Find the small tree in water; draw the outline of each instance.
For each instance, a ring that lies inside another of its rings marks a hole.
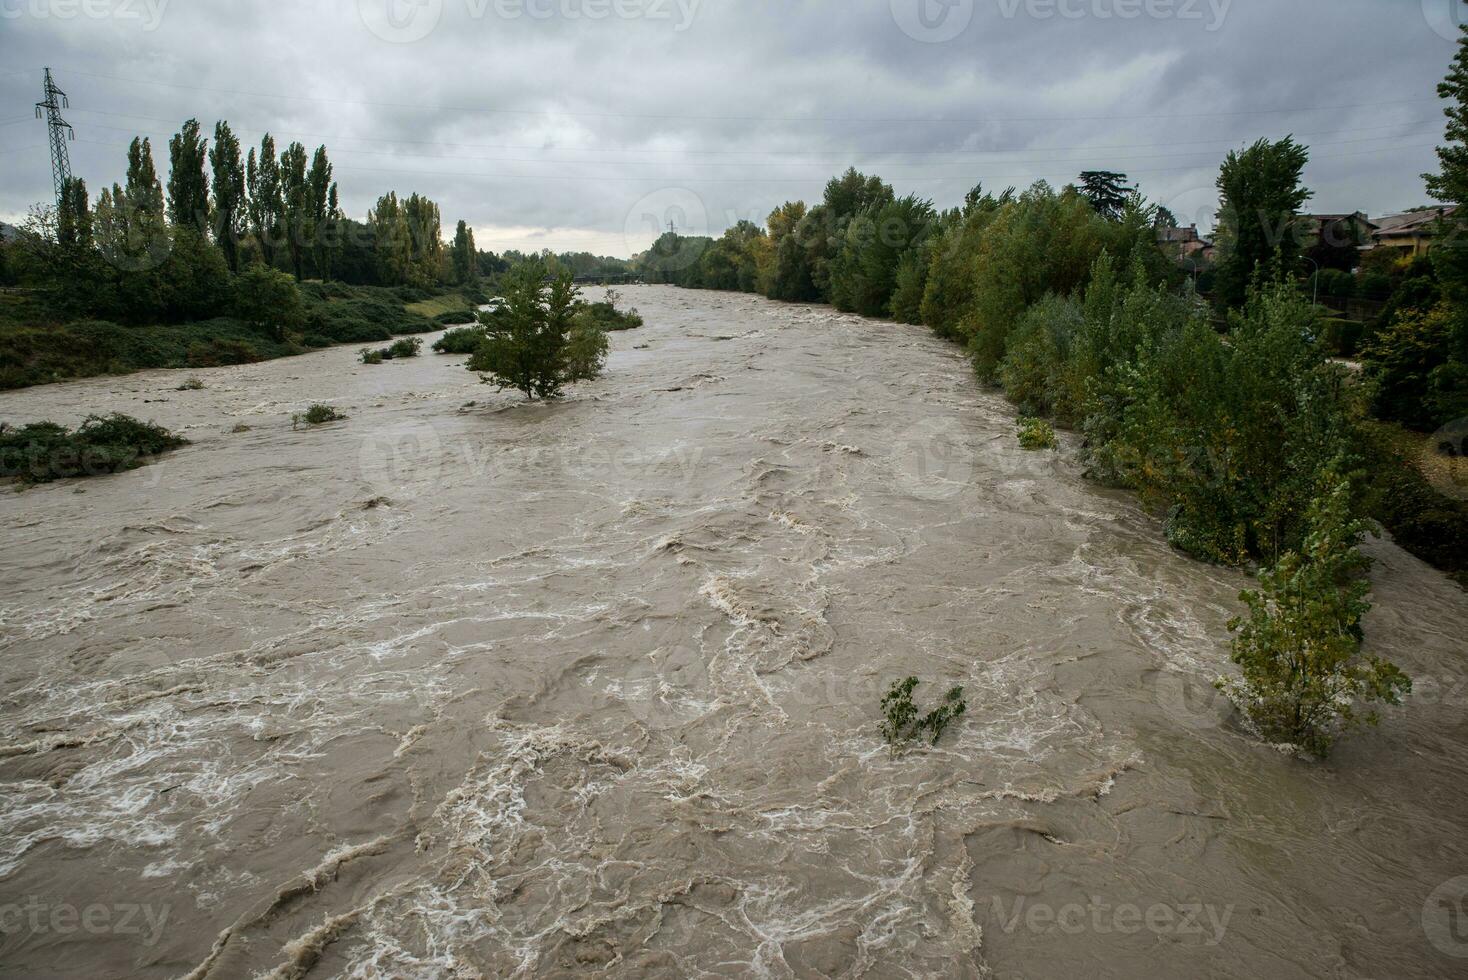
[[[1373,656],[1361,656],[1361,618],[1368,609],[1369,584],[1363,575],[1370,561],[1356,549],[1369,525],[1350,516],[1350,483],[1327,474],[1324,492],[1311,503],[1308,532],[1300,550],[1286,552],[1276,566],[1259,574],[1261,589],[1240,595],[1250,613],[1228,624],[1237,634],[1232,645],[1232,659],[1242,670],[1242,679],[1218,684],[1237,703],[1267,740],[1292,745],[1323,758],[1340,735],[1359,723],[1377,724],[1377,712],[1358,713],[1357,703],[1378,701],[1396,705],[1411,688],[1411,680],[1393,664]]]
[[[605,362],[608,344],[604,330],[577,315],[583,305],[570,273],[566,271],[547,283],[543,264],[528,261],[508,273],[503,286],[504,309],[487,324],[487,334],[468,362],[468,369],[488,376],[502,388],[516,388],[530,398],[556,398],[566,384],[598,377]]]

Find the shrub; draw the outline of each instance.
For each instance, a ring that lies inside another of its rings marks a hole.
[[[465,355],[472,354],[484,340],[487,334],[483,328],[475,326],[457,328],[449,330],[433,344],[433,350],[438,353],[446,354]]]
[[[1341,318],[1326,318],[1321,321],[1320,343],[1325,351],[1332,356],[1347,358],[1354,357],[1362,338],[1365,326],[1362,322]]]
[[[586,305],[578,314],[578,319],[604,331],[618,331],[638,328],[644,325],[644,320],[635,308],[623,312],[618,310],[616,304],[621,296],[614,290],[608,290],[606,301],[593,302]]]
[[[1361,654],[1361,618],[1370,607],[1366,597],[1370,587],[1363,574],[1370,563],[1356,548],[1368,525],[1352,517],[1351,487],[1345,480],[1328,479],[1309,508],[1308,531],[1300,548],[1285,552],[1275,566],[1259,574],[1260,589],[1241,593],[1249,614],[1229,623],[1235,634],[1231,657],[1243,673],[1239,680],[1218,682],[1267,740],[1295,746],[1323,758],[1338,738],[1357,723],[1376,724],[1376,712],[1360,713],[1360,703],[1400,704],[1402,695],[1411,691],[1411,681],[1391,662]]]
[[[336,421],[346,420],[347,416],[338,412],[334,407],[321,403],[314,403],[303,413],[298,413],[292,416],[292,428],[296,429],[303,425],[314,426]]]
[[[304,347],[318,349],[329,347],[333,344],[332,340],[319,334],[309,333],[302,337],[300,342]]]
[[[254,265],[234,278],[233,311],[238,318],[259,328],[267,330],[279,339],[284,338],[287,332],[300,329],[306,318],[301,292],[290,275],[261,265]]]
[[[186,440],[159,426],[121,414],[90,416],[74,432],[52,422],[38,422],[15,429],[0,422],[0,475],[19,478],[27,483],[44,482],[63,477],[86,476],[132,468],[142,464],[143,459],[188,444]]]
[[[936,744],[948,726],[966,712],[967,706],[963,696],[964,688],[958,685],[947,692],[938,706],[920,716],[912,698],[913,693],[920,683],[916,677],[910,677],[905,680],[894,682],[881,703],[884,719],[879,729],[887,742],[895,748],[920,737],[927,739],[932,746]]]
[[[475,310],[457,310],[438,314],[432,318],[435,323],[448,326],[476,323],[478,319]]]
[[[420,354],[423,344],[422,340],[417,337],[405,337],[397,340],[387,348],[389,358],[404,358],[415,357]]]
[[[262,359],[252,344],[241,340],[226,338],[214,338],[209,340],[190,344],[187,356],[187,364],[191,367],[209,367],[252,363]]]
[[[383,363],[386,357],[384,351],[380,350],[374,350],[367,348],[362,348],[359,352],[359,356],[362,363],[366,365],[378,365]]]
[[[1397,421],[1421,431],[1429,431],[1468,412],[1468,384],[1463,383],[1465,366],[1454,355],[1457,334],[1466,328],[1460,321],[1462,314],[1445,302],[1427,310],[1405,308],[1361,351],[1366,376],[1371,385],[1373,412],[1380,418]]]
[[[1018,420],[1020,429],[1019,440],[1021,447],[1027,450],[1044,450],[1057,448],[1058,442],[1053,427],[1046,420],[1029,417],[1022,417]]]

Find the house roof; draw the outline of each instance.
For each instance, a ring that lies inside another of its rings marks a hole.
[[[1438,208],[1432,208],[1386,216],[1374,219],[1378,229],[1377,236],[1392,236],[1413,235],[1427,231],[1439,218],[1452,215],[1456,210],[1456,206],[1445,206]]]
[[[1335,214],[1306,214],[1301,217],[1323,224],[1346,221],[1354,219],[1370,227],[1378,227],[1375,221],[1367,217],[1364,212],[1358,212]]]

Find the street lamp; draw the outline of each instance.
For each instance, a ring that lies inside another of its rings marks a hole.
[[[1320,268],[1317,261],[1307,255],[1301,257],[1306,261],[1311,263],[1315,270],[1312,276],[1313,284],[1313,294],[1312,303],[1318,306],[1318,296],[1319,286],[1318,277],[1320,272]]]

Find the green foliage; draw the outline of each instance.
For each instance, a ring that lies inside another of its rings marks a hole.
[[[1468,415],[1468,365],[1456,356],[1459,334],[1465,330],[1464,311],[1444,301],[1430,309],[1402,309],[1360,353],[1371,388],[1373,412],[1380,418],[1399,422],[1422,431],[1430,431],[1451,420]]]
[[[269,332],[282,340],[288,332],[300,329],[305,322],[305,309],[301,293],[290,275],[256,264],[234,279],[234,313],[239,318]]]
[[[892,296],[897,284],[898,268],[905,254],[918,251],[929,234],[936,217],[932,203],[910,195],[899,199],[881,199],[850,216],[829,267],[829,298],[838,309],[870,316],[890,315]]]
[[[0,476],[15,477],[26,483],[45,482],[65,477],[89,476],[132,468],[142,464],[145,458],[188,444],[186,440],[159,426],[120,414],[107,416],[90,416],[74,431],[52,422],[39,422],[16,428],[0,423]]]
[[[1050,423],[1042,419],[1021,416],[1018,421],[1020,430],[1018,438],[1021,447],[1027,450],[1052,450],[1058,447],[1058,441],[1054,430]]]
[[[918,738],[926,739],[930,745],[936,745],[949,725],[966,713],[967,705],[963,697],[964,687],[957,686],[949,690],[938,705],[922,716],[913,701],[913,694],[920,682],[915,676],[904,680],[894,682],[881,703],[884,719],[879,729],[887,742],[896,748]]]
[[[1275,143],[1262,138],[1244,151],[1230,151],[1224,161],[1217,183],[1221,198],[1219,225],[1215,235],[1220,252],[1216,289],[1221,302],[1232,308],[1246,302],[1248,289],[1261,272],[1270,279],[1280,272],[1294,273],[1301,245],[1295,216],[1312,194],[1299,182],[1309,155],[1308,149],[1288,137]]]
[[[1335,357],[1350,358],[1355,356],[1365,331],[1365,324],[1359,321],[1340,318],[1326,318],[1321,321],[1320,342],[1324,351]]]
[[[1391,534],[1394,541],[1414,555],[1454,576],[1461,584],[1468,586],[1468,517],[1468,502],[1447,497],[1435,489],[1424,476],[1419,463],[1423,449],[1423,437],[1386,424],[1365,422],[1360,431],[1368,456],[1365,477],[1369,485],[1370,512]]]
[[[468,361],[469,370],[486,375],[501,388],[517,388],[529,398],[556,398],[566,384],[598,376],[608,350],[605,332],[596,324],[578,316],[582,307],[570,272],[564,271],[548,285],[541,262],[527,262],[509,272],[502,285],[504,310],[487,325],[487,336]]]
[[[431,318],[434,323],[447,326],[474,324],[478,322],[477,313],[473,310],[454,310],[437,314]]]
[[[622,297],[616,290],[608,290],[606,300],[586,304],[578,314],[578,320],[583,320],[606,331],[619,331],[640,328],[645,321],[634,307],[624,312],[617,309],[617,304]]]
[[[480,326],[454,328],[448,331],[433,344],[433,351],[443,354],[468,355],[474,353],[487,337],[486,331]]]
[[[332,406],[322,403],[313,403],[302,413],[297,413],[292,416],[292,428],[296,429],[304,426],[309,427],[348,419],[345,415],[340,413]]]
[[[1107,171],[1085,171],[1079,175],[1081,192],[1098,215],[1109,221],[1120,220],[1124,211],[1128,200],[1134,192],[1134,188],[1127,184],[1127,174]]]
[[[958,329],[968,340],[976,371],[982,380],[993,381],[1007,350],[1009,332],[1028,308],[1048,292],[1066,296],[1085,284],[1092,263],[1106,246],[1108,231],[1106,222],[1095,214],[1088,202],[1071,188],[1057,194],[1041,181],[1012,202],[1001,207],[980,234],[971,260],[973,273],[972,294]]]
[[[201,234],[209,227],[210,206],[207,179],[205,175],[206,143],[197,119],[188,119],[170,142],[170,171],[167,206],[169,216],[174,225],[187,227]]]
[[[1307,532],[1298,548],[1285,551],[1273,567],[1259,573],[1260,589],[1241,594],[1249,614],[1229,623],[1235,633],[1231,655],[1243,677],[1220,684],[1267,741],[1292,745],[1323,758],[1338,738],[1355,725],[1377,723],[1376,711],[1362,712],[1362,703],[1399,704],[1412,683],[1393,663],[1361,653],[1361,618],[1370,607],[1366,597],[1370,587],[1363,574],[1370,563],[1356,548],[1369,525],[1352,517],[1352,494],[1349,482],[1326,473],[1307,513]]]
[[[362,363],[371,365],[380,364],[386,361],[419,356],[423,343],[420,337],[403,337],[386,347],[376,350],[362,349],[359,353]]]

